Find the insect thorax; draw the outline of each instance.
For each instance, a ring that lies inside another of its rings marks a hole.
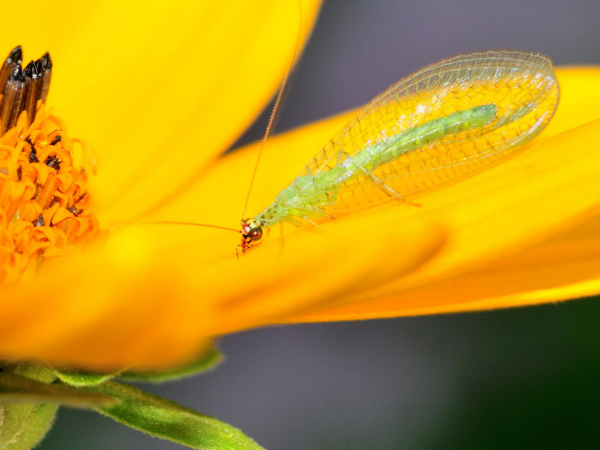
[[[335,200],[332,196],[331,188],[320,186],[312,175],[298,176],[288,187],[279,192],[274,202],[268,207],[256,216],[256,219],[267,227],[282,221],[298,225],[301,223],[297,220],[305,217],[315,217],[324,215],[323,208],[333,203]]]

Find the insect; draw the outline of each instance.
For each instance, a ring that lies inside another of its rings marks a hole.
[[[156,224],[187,225],[221,229],[241,233],[241,243],[236,247],[238,256],[264,241],[266,234],[274,225],[287,223],[299,226],[304,222],[320,227],[313,219],[324,218],[334,219],[336,215],[359,210],[387,201],[396,201],[410,205],[421,206],[411,201],[414,197],[458,181],[496,164],[513,155],[545,128],[553,116],[559,101],[560,93],[551,60],[543,55],[511,51],[490,51],[457,56],[429,66],[401,80],[373,100],[314,156],[290,185],[282,189],[271,204],[255,216],[241,219],[241,230],[214,225],[172,221],[150,222]],[[246,201],[247,205],[260,157],[260,152]],[[285,84],[284,79],[275,104],[276,110]],[[266,139],[272,123],[272,116],[264,138]]]
[[[266,229],[285,222],[298,226],[304,221],[317,225],[312,219],[322,217],[334,218],[335,213],[360,209],[391,200],[412,204],[411,199],[419,194],[441,187],[496,164],[511,155],[541,132],[553,116],[559,100],[559,88],[550,59],[540,55],[518,52],[490,51],[459,56],[434,64],[403,79],[372,101],[322,148],[293,181],[277,195],[272,204],[254,216],[241,221],[241,244],[237,247],[243,253],[264,240]]]

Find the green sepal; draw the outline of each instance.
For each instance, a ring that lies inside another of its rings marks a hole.
[[[217,346],[211,345],[205,349],[201,355],[192,362],[180,367],[157,372],[145,372],[126,369],[118,372],[103,374],[87,372],[79,370],[66,368],[54,368],[53,370],[56,376],[64,383],[69,385],[78,387],[99,385],[115,377],[128,381],[158,383],[177,380],[211,370],[221,363],[225,359]]]
[[[194,375],[214,369],[218,365],[224,360],[224,356],[216,346],[211,345],[194,361],[182,367],[165,371],[150,373],[130,371],[127,370],[118,375],[118,378],[129,381],[158,383],[177,380],[185,377],[189,377]]]
[[[84,391],[111,396],[121,400],[115,406],[97,408],[98,412],[134,429],[196,449],[207,450],[264,450],[239,430],[214,418],[196,412],[171,401],[158,397],[131,386],[112,381],[95,386],[80,387]]]
[[[73,386],[79,387],[84,386],[101,384],[115,377],[118,374],[97,374],[80,371],[70,370],[60,370],[54,369],[56,376],[64,383]]]
[[[0,404],[31,403],[44,403],[61,404],[74,407],[83,408],[90,408],[111,406],[116,404],[117,400],[109,396],[82,391],[63,385],[48,384],[23,376],[8,372],[0,372]]]

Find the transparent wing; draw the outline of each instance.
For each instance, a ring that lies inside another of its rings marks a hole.
[[[539,133],[547,124],[553,115],[559,100],[559,90],[550,59],[540,55],[512,52],[488,52],[460,56],[434,64],[404,79],[376,98],[353,120],[335,135],[305,168],[301,175],[316,175],[335,167],[348,157],[387,138],[436,119],[481,105],[493,104],[498,108],[495,120],[487,126],[445,136],[433,143],[405,154],[391,162],[375,168],[370,173],[345,181],[338,186],[338,202],[325,209],[333,211],[361,208],[390,198],[375,180],[380,181],[404,197],[434,189],[501,161]]]

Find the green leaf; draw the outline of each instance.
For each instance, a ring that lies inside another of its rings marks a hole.
[[[219,349],[215,346],[211,345],[193,362],[183,367],[166,371],[151,373],[138,373],[130,371],[125,371],[118,375],[119,378],[130,381],[159,383],[167,381],[171,381],[194,375],[203,372],[214,369],[218,365],[225,359]]]
[[[0,372],[0,450],[28,450],[36,446],[46,434],[52,425],[59,403],[79,407],[105,406],[114,405],[118,400],[104,395],[78,391],[74,389],[62,386],[51,385],[57,378],[55,372],[43,366],[25,363],[12,365],[4,363]]]
[[[106,395],[80,391],[66,386],[49,384],[31,379],[14,373],[6,372],[0,372],[0,404],[29,403],[44,403],[63,404],[69,406],[83,408],[87,408],[107,406],[112,406],[118,401],[113,398]]]
[[[210,416],[203,415],[176,403],[150,394],[131,386],[111,381],[99,385],[80,388],[89,392],[106,395],[117,398],[121,401],[113,407],[96,408],[99,412],[121,423],[143,432],[196,449],[207,450],[264,450],[239,430]]]
[[[28,450],[34,447],[46,434],[52,425],[58,405],[52,404],[22,404],[0,405],[0,417],[2,417],[0,424],[0,450]]]

